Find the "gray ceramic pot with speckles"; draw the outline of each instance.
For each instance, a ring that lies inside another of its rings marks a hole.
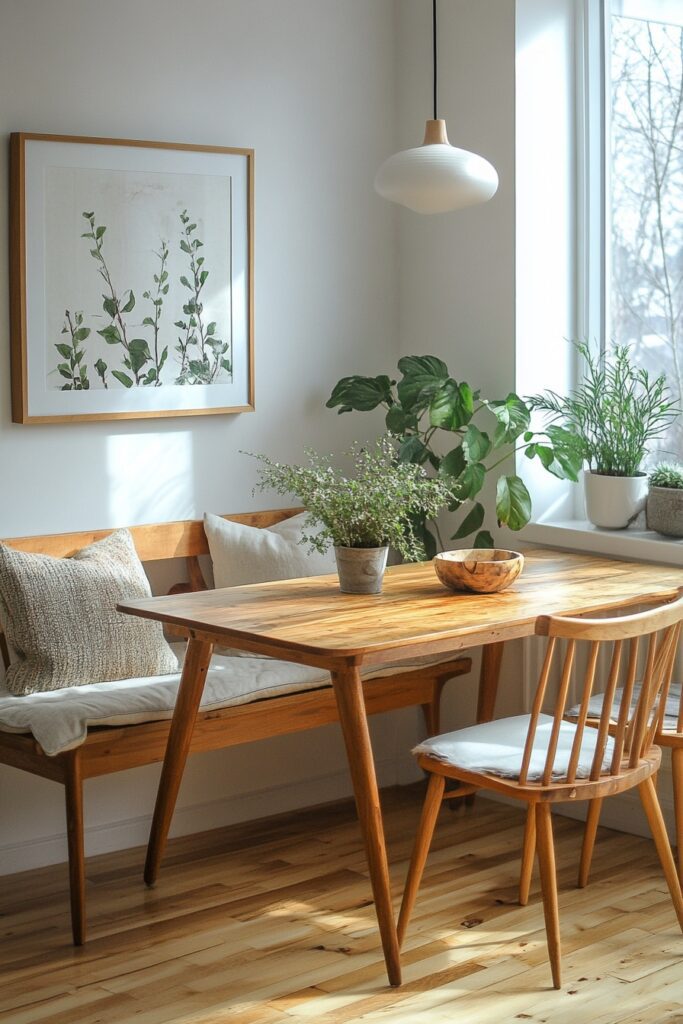
[[[356,594],[379,594],[382,589],[383,577],[387,562],[388,552],[388,546],[374,548],[335,547],[335,552],[339,578],[340,588],[343,593]]]
[[[683,489],[651,486],[648,495],[646,510],[647,523],[648,529],[655,531],[666,536],[677,538],[683,538]]]

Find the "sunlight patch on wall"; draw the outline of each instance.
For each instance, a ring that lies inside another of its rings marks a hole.
[[[106,459],[107,463],[109,519],[112,525],[118,526],[190,518],[194,515],[194,493],[192,440],[190,431],[175,431],[162,434],[139,434],[112,436],[107,439]]]

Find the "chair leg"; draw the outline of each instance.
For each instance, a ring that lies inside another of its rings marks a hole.
[[[541,880],[544,914],[550,963],[554,989],[561,988],[561,950],[556,872],[550,804],[538,802],[536,806],[536,819],[537,847]]]
[[[584,833],[577,886],[582,889],[587,885],[589,877],[597,831],[603,802],[603,798],[596,798],[589,802],[588,810]]]
[[[399,946],[401,946],[414,905],[430,846],[442,800],[445,784],[445,777],[437,774],[431,774],[422,813],[414,843],[410,864],[401,905],[397,929]]]
[[[527,812],[522,854],[519,889],[519,904],[525,907],[528,903],[529,894],[536,849],[536,817],[534,804],[529,804]]]
[[[654,840],[681,929],[683,930],[683,898],[676,868],[669,842],[659,802],[655,785],[652,778],[648,778],[638,787],[641,798]]]
[[[674,807],[677,849],[677,858],[679,879],[683,885],[683,748],[673,748],[672,753],[672,766]]]
[[[86,933],[85,900],[84,828],[83,823],[83,790],[80,759],[77,751],[73,751],[66,759],[65,786],[65,794],[70,885],[70,896],[73,945],[80,946],[84,944]]]

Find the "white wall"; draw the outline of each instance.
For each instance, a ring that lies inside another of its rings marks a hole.
[[[515,350],[515,0],[440,0],[440,108],[453,143],[490,158],[500,175],[500,190],[489,204],[441,217],[420,217],[381,201],[371,189],[375,170],[390,152],[421,143],[425,118],[431,117],[431,11],[426,0],[199,0],[191,5],[172,0],[2,0],[0,27],[0,132],[29,131],[251,146],[256,149],[256,413],[243,416],[79,426],[19,426],[10,424],[9,359],[6,250],[0,246],[0,537],[198,516],[206,509],[238,511],[270,503],[252,496],[253,467],[240,448],[294,459],[306,442],[333,449],[379,428],[379,417],[338,416],[322,408],[331,386],[342,373],[391,371],[401,353],[430,353],[442,355],[457,378],[466,378],[494,397],[515,387],[515,360],[525,362],[524,349]],[[174,825],[175,833],[196,830],[348,794],[345,759],[335,727],[190,759]],[[49,783],[0,766],[0,874],[65,858],[64,823],[60,789]],[[159,769],[153,766],[86,783],[87,847],[89,854],[146,841]],[[417,713],[408,710],[372,722],[382,784],[409,780],[415,770],[407,751],[418,730]],[[445,701],[445,725],[471,721],[475,697],[474,680],[454,683]],[[503,665],[502,709],[512,712],[528,652],[511,644]],[[0,190],[7,191],[6,157],[0,165]],[[6,204],[0,204],[0,233],[6,233]]]
[[[22,426],[10,423],[7,250],[0,246],[0,536],[75,530],[198,516],[205,510],[240,511],[278,502],[252,495],[253,465],[239,450],[264,451],[281,458],[296,458],[307,441],[331,450],[376,427],[379,420],[355,421],[323,409],[331,387],[343,373],[371,371],[394,360],[398,324],[393,210],[372,192],[375,169],[394,144],[394,0],[198,0],[194,4],[171,0],[2,0],[0,20],[0,134],[27,131],[255,147],[256,413],[245,415],[117,424]],[[175,831],[197,829],[350,792],[342,749],[334,728],[193,759],[181,796]],[[64,822],[60,788],[9,768],[0,768],[0,873],[64,858]],[[145,840],[159,766],[86,783],[89,852]],[[396,778],[396,751],[405,765],[415,717],[411,712],[377,723],[384,782]],[[7,193],[6,155],[0,164],[0,192]],[[0,235],[6,236],[6,203],[0,203]]]
[[[515,0],[443,0],[438,6],[439,83],[439,116],[446,119],[450,144],[481,154],[493,163],[500,177],[499,191],[489,203],[446,215],[423,216],[401,209],[399,216],[400,262],[400,353],[432,353],[444,358],[455,378],[469,380],[491,397],[503,396],[514,387],[514,195],[514,154]],[[432,117],[431,5],[401,0],[397,46],[400,149],[421,144],[425,120]]]
[[[439,6],[440,106],[452,143],[481,153],[493,162],[500,176],[500,191],[489,204],[444,217],[420,217],[381,201],[371,189],[376,168],[392,151],[421,143],[425,119],[431,116],[431,4],[422,0],[199,0],[191,6],[177,0],[2,0],[0,43],[0,129],[251,146],[256,150],[256,414],[164,422],[39,427],[10,424],[7,292],[3,282],[0,302],[0,537],[189,517],[210,509],[234,511],[268,505],[267,497],[252,498],[253,468],[239,448],[293,459],[305,442],[332,449],[376,430],[382,420],[357,414],[339,417],[322,409],[330,387],[342,373],[390,371],[403,353],[435,353],[446,359],[455,377],[468,379],[492,396],[505,395],[515,380],[514,144],[515,0],[442,0]],[[192,831],[349,793],[344,757],[336,728],[326,729],[190,759],[173,831]],[[65,858],[63,812],[58,787],[0,767],[0,874]],[[146,841],[159,768],[153,766],[86,783],[87,849],[91,853]],[[418,729],[418,713],[408,710],[373,721],[380,778],[383,784],[415,777],[408,751]],[[471,720],[476,688],[471,681],[455,683],[446,699],[446,724]],[[509,684],[519,675],[521,649],[511,648],[502,675]],[[0,282],[7,281],[6,252],[0,248]]]
[[[443,0],[438,6],[438,115],[446,119],[450,144],[482,154],[496,166],[500,181],[498,192],[489,203],[441,216],[420,216],[402,208],[399,212],[399,354],[436,354],[446,361],[454,378],[467,380],[490,398],[504,397],[515,385],[515,284],[514,257],[515,151],[514,146],[515,0]],[[430,5],[407,0],[398,0],[397,66],[401,69],[397,84],[399,149],[421,144],[425,120],[432,117],[432,47]],[[444,696],[444,725],[449,727],[471,723],[476,705],[476,672],[468,681],[453,685]],[[507,678],[514,685],[519,654],[512,650],[504,662],[502,692]]]
[[[393,214],[371,191],[374,168],[393,140],[393,5],[391,0],[228,0],[204,0],[190,5],[180,0],[3,0],[0,36],[0,133],[16,130],[250,146],[255,148],[256,414],[175,421],[40,427],[10,425],[6,251],[0,248],[0,357],[2,364],[0,399],[0,535],[77,529],[190,516],[209,508],[236,510],[252,507],[253,466],[238,448],[294,456],[307,441],[336,446],[351,438],[355,425],[322,408],[331,386],[344,371],[369,365],[376,353],[390,353],[396,335],[395,282],[392,260]],[[0,204],[0,233],[6,234],[5,203]],[[3,158],[1,188],[6,189],[6,163]]]

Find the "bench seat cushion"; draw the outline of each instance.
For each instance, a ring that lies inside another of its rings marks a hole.
[[[665,732],[677,732],[678,717],[681,700],[681,682],[671,684],[666,703],[662,727]],[[602,712],[604,694],[600,693],[592,696],[589,703],[588,710],[589,718],[599,718]],[[623,697],[623,688],[617,688],[610,715],[612,720],[616,724],[621,708],[621,704]],[[640,684],[636,682],[633,692],[630,713],[634,711],[640,696],[641,688]],[[569,719],[578,716],[581,706],[577,704],[568,713]]]
[[[181,672],[170,675],[128,679],[67,688],[22,696],[11,695],[0,683],[0,732],[31,733],[46,754],[53,756],[78,746],[85,741],[89,726],[117,726],[172,718]],[[271,659],[214,655],[209,671],[200,707],[206,711],[248,703],[257,700],[330,685],[330,676],[324,670]],[[384,675],[416,667],[423,662],[406,662],[380,672],[368,669],[366,675]],[[173,645],[181,660],[185,644]],[[450,656],[429,659],[429,663],[451,660]]]

